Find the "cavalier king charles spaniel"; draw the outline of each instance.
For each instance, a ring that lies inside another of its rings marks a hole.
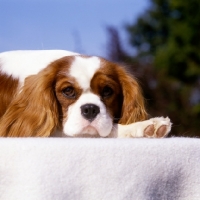
[[[13,51],[0,53],[0,137],[47,137],[51,136],[80,137],[165,137],[171,129],[171,123],[169,119],[163,117],[147,119],[147,114],[144,105],[144,100],[139,86],[135,78],[130,75],[122,66],[99,57],[81,55],[72,52],[61,50],[41,50],[37,51]]]

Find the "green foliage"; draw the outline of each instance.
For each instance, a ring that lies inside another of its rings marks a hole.
[[[127,31],[129,32],[129,36],[130,44],[138,49],[138,52],[139,56],[149,54],[153,54],[155,53],[158,46],[162,44],[166,43],[169,33],[168,24],[169,12],[170,14],[169,8],[169,4],[168,0],[152,0],[150,8],[140,17],[138,19],[136,23],[137,24],[129,25],[127,27]]]
[[[155,58],[155,65],[158,69],[163,71],[167,76],[171,76],[185,82],[195,82],[200,75],[200,11],[200,0],[181,1],[183,0],[152,0],[149,10],[137,20],[136,24],[126,26],[129,34],[130,42],[132,46],[138,48],[138,56],[142,56],[153,55]]]
[[[169,23],[168,22],[169,35],[166,44],[162,45],[158,47],[155,56],[155,62],[156,66],[160,69],[167,68],[168,75],[172,76],[182,81],[187,82],[193,82],[193,83],[197,80],[200,75],[200,42],[199,38],[200,34],[200,1],[194,0],[189,1],[171,0],[170,3],[170,9],[171,17],[168,19]],[[163,58],[166,62],[165,66],[161,63]],[[163,52],[165,54],[163,57]]]

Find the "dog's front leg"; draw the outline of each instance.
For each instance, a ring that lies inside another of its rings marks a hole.
[[[118,124],[114,125],[112,132],[110,136],[110,137],[125,138],[131,138],[129,137],[136,138],[144,137],[155,138],[162,138],[167,136],[171,129],[171,127],[172,123],[171,123],[169,118],[159,117],[155,118],[152,118],[148,120],[143,121],[134,123],[128,125],[124,125]]]

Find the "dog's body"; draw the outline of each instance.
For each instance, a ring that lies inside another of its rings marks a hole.
[[[19,51],[5,52],[0,54],[0,136],[23,137],[40,137],[55,136],[86,137],[86,136],[95,137],[165,137],[172,127],[169,118],[154,118],[144,121],[147,116],[144,106],[144,102],[139,85],[136,80],[127,73],[121,66],[98,57],[92,56],[93,57],[79,55],[76,53],[60,50],[46,50],[42,51]]]

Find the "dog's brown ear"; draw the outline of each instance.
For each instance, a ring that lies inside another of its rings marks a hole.
[[[26,79],[23,87],[20,93],[11,103],[8,109],[1,119],[0,126],[0,136],[11,137],[45,137],[49,136],[55,127],[58,126],[58,112],[57,103],[55,99],[54,92],[52,89],[53,79],[53,75],[50,69],[48,69],[43,71],[36,75],[31,76]]]
[[[64,57],[60,59],[55,61],[48,66],[37,74],[30,76],[26,79],[23,87],[19,93],[9,106],[6,112],[1,119],[0,124],[0,136],[9,137],[47,137],[51,135],[55,128],[60,128],[61,126],[60,113],[59,115],[60,110],[55,94],[54,88],[56,80],[58,73],[63,69],[65,73],[68,67],[71,63],[74,58],[73,56],[71,57]]]
[[[138,121],[142,121],[146,119],[147,117],[147,113],[145,109],[144,100],[141,89],[136,79],[129,75],[124,69],[120,67],[118,70],[118,73],[119,81],[122,87],[123,97],[123,101],[121,119],[119,120],[119,124],[128,124],[133,123]]]

